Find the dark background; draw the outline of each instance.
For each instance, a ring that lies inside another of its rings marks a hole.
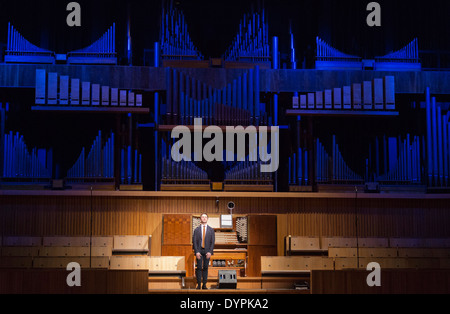
[[[412,1],[400,0],[379,1],[382,11],[382,27],[367,27],[366,19],[369,12],[365,10],[369,0],[241,0],[175,0],[174,5],[179,7],[184,13],[191,38],[205,58],[222,56],[237,33],[240,21],[245,14],[264,6],[269,24],[269,36],[279,36],[281,57],[288,60],[289,48],[289,23],[292,23],[299,68],[306,53],[314,53],[316,36],[319,36],[337,49],[349,54],[367,58],[384,55],[403,47],[418,36],[420,50],[446,51],[450,50],[450,24],[448,20],[450,9],[450,2],[445,0]],[[96,40],[115,22],[116,26],[116,47],[120,64],[128,64],[126,49],[127,16],[130,16],[133,54],[132,65],[144,65],[144,49],[153,49],[153,43],[159,40],[159,30],[162,0],[135,1],[115,0],[77,0],[81,7],[81,27],[69,27],[66,23],[66,18],[69,12],[65,9],[70,0],[22,0],[10,1],[0,0],[0,43],[7,43],[7,26],[10,21],[24,37],[36,45],[61,54],[88,46]]]
[[[450,23],[448,19],[450,8],[450,0],[409,1],[403,0],[377,1],[381,4],[382,27],[370,27],[366,24],[368,0],[288,0],[240,0],[213,1],[209,0],[179,0],[173,2],[184,14],[191,38],[206,59],[222,56],[237,34],[240,21],[244,15],[265,8],[269,29],[269,37],[278,36],[282,67],[289,67],[290,23],[294,35],[298,68],[313,68],[317,35],[342,52],[366,58],[374,58],[402,48],[412,40],[418,37],[422,68],[437,70],[450,69]],[[22,0],[10,1],[0,0],[0,51],[6,48],[9,21],[30,42],[40,47],[63,54],[89,46],[104,34],[112,24],[116,23],[116,50],[120,65],[131,64],[127,58],[127,20],[129,15],[131,26],[132,48],[132,65],[153,65],[150,58],[144,59],[144,50],[153,49],[154,42],[159,40],[162,0],[137,1],[113,0],[77,0],[81,7],[81,27],[70,27],[66,24],[68,0]],[[105,138],[115,129],[116,121],[114,116],[31,112],[30,108],[34,98],[34,89],[15,90],[0,87],[0,102],[10,102],[6,130],[23,134],[28,147],[54,148],[54,163],[60,166],[59,175],[64,175],[77,159],[82,147],[89,148],[100,129]],[[424,134],[423,112],[412,108],[413,101],[419,101],[414,95],[398,95],[397,102],[400,118],[395,120],[383,119],[320,119],[315,122],[313,136],[329,143],[332,134],[336,134],[344,157],[356,172],[364,173],[364,159],[369,153],[369,145],[376,136],[420,135]],[[145,161],[143,175],[146,189],[153,189],[153,130],[141,129],[135,132]],[[280,176],[287,176],[287,156],[292,155],[291,146],[296,140],[295,132],[286,131],[281,138]],[[209,174],[211,178],[223,176],[223,164],[198,164],[205,170],[216,170]],[[134,122],[151,123],[151,116],[136,116]],[[290,95],[280,97],[281,108],[289,103]],[[280,124],[289,124],[288,120],[281,118]],[[120,123],[125,124],[126,117],[122,117]],[[143,95],[151,100],[153,95]],[[440,53],[440,64],[437,57]]]

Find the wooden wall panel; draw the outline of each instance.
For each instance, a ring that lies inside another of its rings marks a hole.
[[[248,260],[247,277],[261,277],[261,256],[277,256],[277,246],[253,245],[248,245]]]
[[[148,271],[119,271],[97,270],[81,270],[81,287],[69,287],[66,282],[68,272],[64,270],[8,269],[2,269],[0,272],[0,293],[3,294],[148,294]]]
[[[261,256],[273,256],[278,254],[277,249],[277,224],[277,215],[248,215],[249,224],[248,227],[249,231],[248,262],[247,277],[257,277],[261,276]]]
[[[285,237],[289,235],[288,228],[288,218],[287,220],[288,215],[282,214],[278,214],[277,217],[277,256],[281,256],[285,255]]]
[[[163,227],[163,245],[175,245],[173,244],[181,245],[187,245],[191,244],[191,225],[192,227],[191,219],[191,215],[187,215],[175,214],[177,215],[169,214],[165,214],[163,220],[164,218]]]
[[[248,233],[249,231],[248,239],[249,245],[256,245],[277,246],[277,215],[250,215],[248,218]]]
[[[161,256],[185,256],[185,262],[186,276],[193,276],[195,275],[194,270],[194,258],[193,249],[192,245],[163,245],[162,248],[161,252]]]
[[[160,253],[162,225],[162,215],[167,214],[198,214],[204,211],[216,214],[227,214],[226,203],[231,199],[237,204],[233,214],[262,215],[278,215],[277,232],[278,255],[284,251],[280,245],[286,235],[299,236],[339,236],[384,237],[450,237],[450,228],[447,227],[450,220],[450,203],[448,199],[390,198],[375,199],[329,198],[306,198],[256,197],[221,196],[218,210],[215,209],[215,197],[212,193],[210,197],[143,197],[93,196],[92,201],[92,235],[152,235],[152,248]],[[30,236],[63,235],[90,236],[91,232],[91,198],[87,194],[81,195],[35,196],[31,195],[0,195],[0,235],[26,235]],[[356,229],[356,212],[358,219],[358,229]]]
[[[311,293],[314,294],[446,294],[450,293],[450,272],[443,270],[409,270],[381,271],[381,287],[369,287],[366,282],[368,272],[356,270],[330,271],[313,270],[311,276]]]

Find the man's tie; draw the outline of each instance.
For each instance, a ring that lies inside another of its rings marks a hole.
[[[202,248],[206,247],[205,246],[205,231],[206,227],[204,226],[202,226],[203,233],[202,234]]]

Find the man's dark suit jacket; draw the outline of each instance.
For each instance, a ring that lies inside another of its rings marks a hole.
[[[213,254],[215,242],[215,233],[214,229],[209,226],[207,226],[205,237],[205,252]],[[194,230],[193,239],[193,243],[194,253],[200,253],[200,251],[202,247],[202,228],[201,230],[202,225],[201,225]]]

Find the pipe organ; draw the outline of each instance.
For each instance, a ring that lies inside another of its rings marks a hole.
[[[427,161],[426,168],[428,186],[435,187],[442,187],[449,186],[450,168],[449,170],[450,160],[450,110],[444,115],[442,108],[436,104],[436,98],[431,96],[430,92],[430,88],[427,88],[425,93],[426,103],[426,157]]]
[[[111,133],[110,137],[105,141],[107,142],[102,141],[102,134],[100,130],[87,154],[85,148],[83,147],[79,157],[71,168],[67,171],[67,180],[70,182],[76,182],[81,181],[82,183],[85,179],[92,178],[114,178],[114,133]]]
[[[53,72],[48,72],[42,69],[36,69],[36,76],[35,99],[35,105],[41,105],[50,109],[50,105],[60,105],[65,109],[75,108],[79,106],[100,107],[106,106],[123,107],[143,107],[142,94],[133,91],[110,87],[86,81],[82,81],[77,78],[73,78]]]
[[[260,101],[260,70],[257,65],[254,69],[250,69],[231,81],[221,88],[215,88],[185,73],[181,70],[170,68],[166,68],[166,83],[168,87],[166,99],[167,103],[165,124],[171,125],[174,124],[193,125],[195,118],[202,118],[204,124],[209,125],[213,124],[222,126],[227,125],[240,125],[244,126],[253,125],[272,125],[272,114],[268,110],[266,111],[267,106]]]
[[[172,154],[180,154],[178,149],[173,149],[174,145],[178,145],[178,143],[168,143],[162,138],[161,157],[161,165],[162,169],[161,176],[161,185],[193,185],[207,184],[209,189],[209,184],[208,173],[204,170],[197,166],[195,162],[182,160],[179,162],[175,162],[172,157]]]
[[[158,89],[129,89],[109,82],[123,82],[122,78],[104,79],[82,79],[76,70],[78,66],[89,69],[90,65],[109,65],[114,75],[118,59],[116,38],[120,33],[114,22],[99,39],[87,47],[69,52],[65,56],[67,64],[74,65],[68,69],[56,53],[33,45],[9,22],[5,63],[49,63],[32,69],[35,76],[34,104],[32,110],[99,112],[130,114],[128,119],[116,115],[116,128],[107,142],[97,136],[91,149],[84,148],[67,174],[70,178],[106,177],[124,185],[141,184],[145,181],[142,170],[147,155],[141,147],[141,132],[134,132],[133,128],[151,128],[154,136],[150,154],[154,153],[152,183],[157,190],[161,183],[179,185],[197,180],[208,185],[210,174],[206,163],[174,162],[169,153],[173,146],[172,141],[166,139],[175,125],[193,126],[195,118],[201,118],[203,126],[219,126],[223,132],[227,126],[277,126],[284,122],[282,138],[296,143],[281,148],[283,174],[287,173],[287,178],[259,173],[260,161],[252,161],[249,154],[242,163],[223,162],[223,177],[227,185],[243,186],[245,182],[252,182],[256,185],[273,185],[277,191],[279,177],[281,186],[311,187],[317,184],[376,181],[386,185],[415,185],[426,184],[430,189],[448,188],[450,172],[449,120],[450,116],[446,103],[439,103],[440,94],[432,95],[429,88],[425,95],[424,130],[403,130],[382,134],[369,130],[374,135],[367,144],[369,154],[351,161],[345,160],[357,148],[338,145],[335,139],[341,137],[339,130],[331,130],[332,141],[313,131],[313,117],[343,117],[349,121],[356,117],[397,117],[411,114],[402,108],[405,91],[403,76],[395,73],[401,71],[422,71],[417,37],[402,48],[371,60],[340,51],[316,36],[315,68],[318,80],[327,77],[329,71],[355,70],[339,84],[328,78],[329,84],[313,83],[314,89],[306,87],[291,92],[296,83],[282,81],[298,76],[294,30],[290,24],[288,54],[280,54],[279,47],[284,47],[277,36],[269,37],[268,15],[264,7],[243,16],[231,44],[216,65],[212,60],[205,71],[196,71],[194,63],[205,58],[195,45],[188,30],[186,18],[179,5],[172,0],[162,2],[159,41],[154,43],[154,64],[158,78],[163,82]],[[22,153],[14,167],[22,167],[25,159],[35,166],[33,175],[54,176],[51,167],[51,151],[38,150],[28,153],[22,137],[5,133],[6,113],[2,108],[1,160],[2,177],[15,176],[8,168],[13,161],[10,150],[17,146]],[[144,96],[155,99],[153,108],[143,105]],[[132,124],[131,113],[144,113]],[[280,112],[279,106],[290,107],[286,112]],[[280,70],[280,62],[290,70]],[[337,122],[330,122],[338,128],[343,127]],[[289,92],[283,91],[281,86],[288,86]],[[390,71],[388,75],[376,71]],[[120,125],[127,119],[128,126]],[[185,63],[168,61],[194,61]],[[139,72],[133,65],[130,70]],[[297,120],[288,120],[294,115]],[[127,36],[132,36],[128,28]],[[25,173],[23,168],[17,173]]]
[[[162,9],[162,13],[160,31],[160,44],[161,56],[163,60],[203,60],[204,57],[194,44],[189,34],[183,12],[175,7],[172,0],[164,1]]]
[[[43,180],[49,181],[52,177],[52,162],[53,158],[52,149],[49,150],[34,148],[30,150],[27,146],[23,136],[19,132],[14,133],[11,131],[4,135],[3,144],[3,179],[14,179],[18,182],[39,182]]]
[[[8,32],[7,45],[5,59],[5,63],[31,63],[54,64],[55,62],[55,52],[41,48],[31,43],[26,39],[16,30],[14,26],[8,23]]]
[[[360,57],[346,54],[333,47],[318,37],[316,39],[316,59],[315,66],[317,70],[360,70],[369,69],[379,71],[421,71],[421,65],[419,55],[418,42],[417,38],[400,50],[393,52],[381,57],[375,57],[375,59],[371,60],[364,59]]]
[[[5,63],[29,63],[54,64],[58,61],[65,61],[69,64],[106,64],[113,65],[117,64],[117,58],[115,48],[115,23],[95,42],[89,46],[81,49],[72,51],[65,54],[58,54],[52,51],[41,48],[31,43],[26,39],[8,22],[8,34],[7,47],[5,59]]]
[[[261,12],[257,12],[250,14],[245,14],[239,25],[239,30],[232,43],[223,56],[224,61],[265,62],[270,61],[270,52],[267,17],[263,8]]]
[[[322,110],[372,110],[376,111],[395,110],[395,78],[392,76],[386,76],[382,78],[375,78],[371,81],[365,81],[361,83],[355,83],[350,86],[346,86],[314,92],[304,94],[300,92],[294,94],[292,98],[292,108],[303,110],[318,110],[319,113]]]
[[[72,51],[67,53],[67,64],[104,64],[117,65],[117,59],[115,37],[116,32],[114,23],[99,39],[89,46],[78,50]]]

